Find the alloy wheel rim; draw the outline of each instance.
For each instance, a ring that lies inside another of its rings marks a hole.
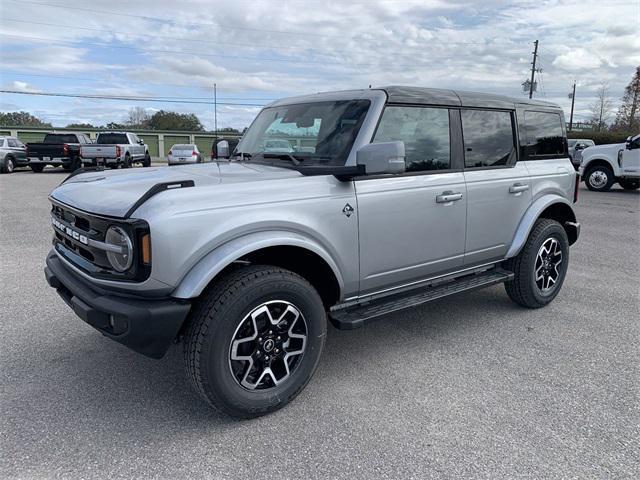
[[[275,300],[260,304],[242,319],[232,338],[229,349],[229,365],[233,378],[241,387],[252,391],[256,390],[263,391],[275,388],[288,380],[300,364],[306,348],[308,331],[305,319],[300,310],[292,303],[282,300]]]
[[[601,188],[605,186],[608,180],[608,176],[604,171],[596,170],[590,174],[589,181],[591,185],[595,188]]]
[[[560,244],[557,239],[552,237],[545,240],[537,253],[534,270],[535,282],[539,290],[544,293],[551,291],[558,282],[560,275],[559,267],[563,260],[562,250]]]
[[[13,162],[11,158],[10,158],[8,159],[7,160],[7,171],[10,173],[12,173],[14,168],[14,166]]]

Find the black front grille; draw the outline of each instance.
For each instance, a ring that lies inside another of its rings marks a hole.
[[[149,232],[148,224],[144,221],[133,219],[124,220],[91,214],[68,206],[52,200],[52,207],[51,214],[54,233],[53,242],[55,250],[68,261],[88,274],[96,278],[125,281],[142,281],[149,277],[151,266],[142,264],[137,252],[141,237]],[[125,230],[129,235],[134,245],[134,257],[131,269],[125,272],[118,272],[112,268],[105,251],[92,245],[92,241],[104,242],[107,230],[111,226],[117,226]]]

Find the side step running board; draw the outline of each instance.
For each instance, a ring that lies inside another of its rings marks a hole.
[[[345,330],[359,328],[367,322],[378,317],[400,310],[420,305],[433,300],[465,291],[477,289],[511,280],[515,275],[511,272],[499,269],[494,269],[480,273],[468,275],[451,281],[375,300],[358,305],[335,310],[330,312],[330,320],[336,328]]]

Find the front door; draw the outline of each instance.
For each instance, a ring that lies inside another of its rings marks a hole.
[[[622,154],[622,176],[627,176],[636,177],[640,176],[640,135],[634,138],[626,147]]]
[[[461,109],[461,115],[465,157],[465,169],[464,174],[467,190],[466,248],[464,265],[468,267],[501,259],[507,252],[523,215],[530,205],[532,196],[529,173],[525,165],[521,162],[516,163],[516,140],[514,128],[515,120],[513,112],[507,111],[472,109]]]
[[[373,142],[404,141],[406,154],[406,173],[359,179],[355,181],[359,227],[360,265],[360,295],[395,288],[460,268],[464,257],[467,198],[463,173],[456,168],[452,159],[448,108],[395,106],[390,104],[385,109]]]

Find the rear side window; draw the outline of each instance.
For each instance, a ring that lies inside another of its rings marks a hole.
[[[525,138],[521,145],[522,149],[522,158],[525,160],[530,160],[562,157],[566,156],[566,144],[565,137],[562,126],[561,116],[557,113],[529,111],[524,111]]]
[[[465,157],[465,167],[470,168],[502,166],[512,163],[516,156],[516,151],[512,116],[511,112],[501,111],[475,110],[463,110],[461,112]]]
[[[450,169],[450,148],[449,115],[448,109],[438,108],[388,106],[384,111],[374,138],[374,142],[403,141],[405,146],[406,172]]]

